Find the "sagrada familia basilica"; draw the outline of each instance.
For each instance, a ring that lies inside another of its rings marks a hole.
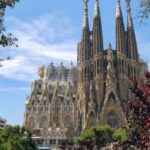
[[[52,144],[57,141],[60,142],[67,139],[71,139],[76,136],[80,135],[84,130],[102,124],[108,124],[115,128],[123,126],[126,124],[125,109],[124,101],[127,97],[132,96],[130,89],[132,83],[130,78],[135,77],[139,81],[142,77],[143,71],[146,67],[146,63],[140,60],[138,52],[138,49],[135,32],[131,13],[130,0],[127,0],[127,26],[125,29],[123,16],[121,8],[120,0],[117,0],[116,13],[116,47],[114,50],[111,45],[104,49],[103,44],[103,36],[100,12],[99,1],[95,0],[93,28],[91,30],[89,26],[88,9],[88,0],[84,0],[84,13],[81,39],[78,44],[77,53],[77,66],[74,66],[72,62],[69,67],[65,67],[62,62],[57,68],[51,62],[48,67],[42,66],[39,69],[39,78],[32,83],[32,88],[30,97],[27,100],[25,107],[25,117],[24,122],[25,126],[32,129],[35,136],[44,139],[46,143]]]

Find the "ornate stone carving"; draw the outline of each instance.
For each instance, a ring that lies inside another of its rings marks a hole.
[[[41,79],[43,79],[45,75],[45,66],[43,64],[39,69],[38,73]]]

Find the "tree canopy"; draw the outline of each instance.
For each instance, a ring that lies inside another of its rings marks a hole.
[[[121,141],[122,142],[127,140],[127,133],[125,129],[121,128],[120,128],[116,130],[115,131],[113,135],[113,139],[116,141]]]
[[[34,142],[31,137],[31,132],[23,127],[17,126],[7,126],[2,130],[0,130],[0,150],[35,150],[37,149]]]
[[[96,145],[96,146],[100,147],[104,146],[109,143],[117,141],[123,141],[127,139],[127,137],[126,130],[121,128],[117,129],[115,129],[111,127],[108,125],[99,125],[101,126],[97,126],[97,127],[86,130],[83,134],[81,134],[77,141],[78,143],[78,144],[86,146],[91,149]]]
[[[150,141],[150,73],[146,71],[145,75],[145,79],[142,83],[138,83],[135,79],[134,81],[134,85],[131,89],[135,96],[135,98],[134,99],[130,99],[127,101],[127,105],[128,111],[127,109],[128,121],[128,127],[127,125],[128,133],[128,138],[131,144],[137,147],[142,149],[146,149],[149,147],[150,147],[149,143]]]
[[[13,37],[14,36],[10,33],[6,34],[6,29],[4,23],[4,18],[7,6],[8,7],[13,8],[15,6],[16,2],[19,2],[19,0],[0,0],[0,45],[5,46],[3,47],[8,46],[16,45],[17,47],[16,40],[17,42],[17,38]]]

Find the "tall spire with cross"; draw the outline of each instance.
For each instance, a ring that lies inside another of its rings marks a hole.
[[[125,1],[127,2],[127,9],[128,17],[127,24],[128,22],[127,27],[127,45],[128,53],[129,57],[130,57],[135,60],[138,61],[138,55],[137,44],[136,37],[135,35],[133,22],[131,12],[130,0]]]
[[[100,0],[95,0],[94,16],[93,31],[93,53],[96,54],[102,52],[103,52],[103,40],[102,27],[100,14],[99,1]]]
[[[83,23],[82,36],[81,45],[82,49],[81,47],[81,52],[79,53],[81,53],[83,57],[82,56],[82,61],[88,60],[90,56],[89,54],[90,50],[90,32],[88,18],[88,0],[84,0],[84,12]]]
[[[88,18],[88,0],[84,0],[84,11],[83,24],[83,28],[86,27],[90,26],[89,25]]]
[[[95,4],[94,13],[94,17],[96,17],[100,15],[99,4],[99,0],[95,0]]]
[[[128,18],[128,27],[133,27],[133,23],[132,19],[131,12],[130,0],[126,0],[127,4],[127,8]]]
[[[120,2],[120,0],[117,0],[116,13],[116,48],[117,52],[120,56],[120,54],[126,55],[125,46],[125,33],[124,24],[122,12]]]
[[[116,17],[122,17],[122,12],[120,2],[120,0],[117,0],[116,15]]]

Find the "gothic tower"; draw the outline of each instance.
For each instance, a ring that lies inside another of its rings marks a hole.
[[[93,27],[93,31],[90,31],[88,20],[88,1],[86,0],[84,2],[85,7],[84,8],[84,16],[82,34],[82,38],[79,44],[78,54],[79,61],[78,65],[80,74],[79,93],[79,104],[80,112],[82,115],[82,120],[83,124],[82,128],[87,128],[93,125],[95,125],[95,120],[98,121],[100,114],[100,110],[103,96],[104,82],[103,83],[104,77],[103,70],[104,64],[104,55],[103,42],[102,27],[100,14],[99,1],[95,0],[94,17]]]
[[[104,56],[103,39],[102,27],[101,20],[99,4],[99,0],[95,0],[94,16],[93,27],[93,46],[94,60],[95,76],[96,94],[95,92],[97,101],[96,102],[97,106],[96,109],[98,116],[100,115],[101,107],[102,100],[104,96],[104,78]]]
[[[116,48],[114,51],[110,43],[108,49],[104,50],[103,45],[103,38],[101,18],[100,13],[99,0],[95,0],[93,27],[91,32],[88,20],[88,0],[84,0],[84,16],[82,32],[82,36],[81,40],[78,45],[78,56],[79,80],[79,85],[77,97],[78,105],[78,121],[81,125],[82,131],[88,128],[101,124],[108,124],[114,127],[125,125],[126,119],[124,113],[125,110],[124,105],[124,101],[128,96],[132,96],[130,91],[131,83],[131,78],[136,77],[139,81],[140,77],[140,63],[138,54],[136,38],[134,30],[133,22],[131,14],[130,1],[131,0],[127,0],[127,9],[128,19],[127,30],[125,29],[123,15],[120,0],[117,0],[116,11]]]
[[[126,40],[127,47],[126,45],[128,57],[130,59],[129,62],[129,71],[128,73],[130,77],[133,76],[135,76],[138,80],[139,78],[139,66],[138,68],[139,58],[137,44],[134,28],[132,17],[131,13],[130,0],[127,0],[127,12],[128,16],[127,23],[127,32],[126,30],[127,42]]]

